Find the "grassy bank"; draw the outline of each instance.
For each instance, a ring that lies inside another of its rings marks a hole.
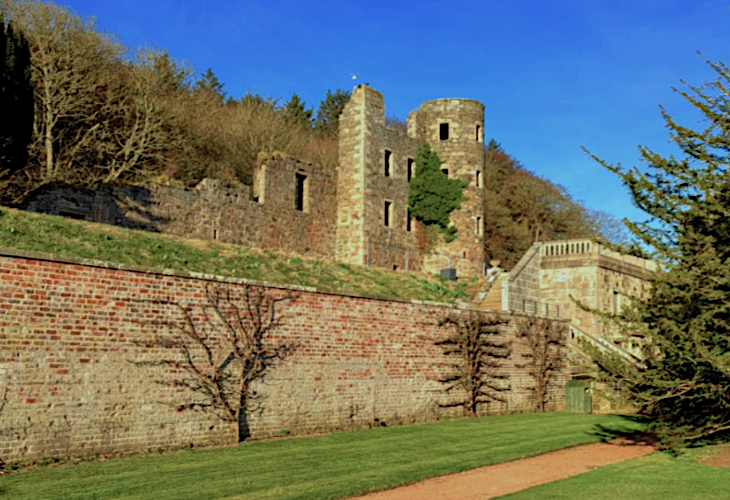
[[[39,470],[0,477],[0,497],[16,500],[103,500],[107,499],[204,500],[227,499],[311,500],[332,499],[511,460],[601,439],[607,431],[629,431],[642,427],[632,419],[615,416],[551,413],[515,415],[452,421],[410,426],[364,430],[317,437],[245,444],[232,448],[192,451],[173,455],[117,460],[56,469]]]
[[[156,269],[170,269],[265,281],[276,284],[289,284],[314,287],[322,290],[385,297],[447,302],[466,297],[467,284],[445,282],[437,278],[401,272],[387,272],[375,268],[348,265],[271,252],[260,251],[240,246],[195,240],[74,220],[56,216],[37,214],[0,207],[0,247],[141,266]]]
[[[705,449],[686,452],[676,458],[666,453],[655,453],[641,458],[620,463],[567,479],[535,487],[499,498],[505,500],[555,500],[570,499],[593,500],[727,500],[730,496],[730,469],[702,465],[696,460],[697,455],[709,451]]]

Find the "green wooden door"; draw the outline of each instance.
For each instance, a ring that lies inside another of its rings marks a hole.
[[[565,405],[566,412],[583,413],[591,413],[591,394],[590,383],[585,380],[579,380],[575,379],[570,381],[566,384]]]

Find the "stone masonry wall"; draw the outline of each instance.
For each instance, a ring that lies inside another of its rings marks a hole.
[[[484,105],[476,101],[468,99],[438,99],[422,103],[419,109],[409,114],[409,133],[414,133],[420,143],[428,142],[443,161],[442,168],[447,169],[449,178],[458,178],[466,183],[463,193],[468,199],[461,204],[460,209],[451,213],[451,224],[458,229],[456,240],[450,243],[438,245],[436,252],[450,256],[452,264],[461,276],[477,275],[483,273],[484,255],[483,225],[484,221],[484,177],[483,173],[484,159],[483,129],[484,125]],[[427,265],[433,272],[443,266],[443,258],[427,258]],[[448,125],[448,138],[442,139],[440,129],[442,124]]]
[[[172,357],[170,350],[150,342],[152,338],[170,335],[166,328],[149,326],[149,321],[180,321],[180,311],[171,306],[151,303],[142,300],[171,300],[190,308],[196,321],[201,321],[207,286],[223,286],[240,293],[245,281],[210,276],[136,269],[124,266],[4,250],[0,251],[0,384],[9,399],[0,419],[0,458],[6,461],[87,455],[98,452],[156,449],[160,447],[232,442],[234,429],[203,413],[179,412],[163,402],[187,401],[187,395],[152,381],[167,374],[134,363]],[[257,388],[262,396],[263,412],[252,414],[248,423],[253,437],[325,431],[429,420],[459,413],[442,409],[437,405],[445,400],[437,380],[443,355],[433,342],[445,333],[438,326],[438,319],[449,313],[465,314],[446,305],[405,302],[301,290],[296,298],[281,310],[286,322],[276,337],[300,345],[294,355],[283,365],[271,371],[265,383]],[[524,411],[531,406],[530,377],[517,365],[525,362],[523,346],[513,337],[513,354],[502,366],[512,381],[507,403],[490,405],[488,412]],[[563,408],[563,377],[554,392],[553,409]],[[284,294],[286,290],[270,288],[272,294]]]
[[[509,310],[526,312],[531,313],[543,313],[543,311],[537,311],[543,307],[540,295],[540,284],[541,246],[537,244],[531,247],[509,274],[509,288],[508,292],[509,302]]]
[[[282,155],[262,155],[259,159],[254,186],[226,187],[219,181],[207,179],[191,190],[149,184],[89,190],[82,190],[66,187],[51,188],[36,194],[27,203],[26,208],[31,211],[67,216],[131,228],[178,235],[188,238],[210,240],[259,248],[294,252],[329,259],[334,258],[336,179],[311,165]],[[304,210],[296,210],[297,174],[304,177]]]
[[[617,312],[617,308],[626,303],[630,295],[643,296],[648,292],[648,283],[645,278],[657,267],[654,262],[636,257],[621,255],[589,240],[569,240],[562,242],[543,243],[540,276],[540,295],[542,301],[560,304],[561,318],[571,320],[574,325],[589,334],[613,339],[613,332],[604,320],[593,314],[579,308],[571,297],[578,299],[588,307],[609,312]]]
[[[417,242],[415,221],[408,227],[408,199],[410,190],[408,175],[409,159],[413,161],[418,142],[413,138],[385,126],[385,106],[382,94],[367,86],[357,86],[340,119],[340,162],[338,200],[338,260],[356,264],[368,264],[391,269],[420,270],[422,260]],[[389,225],[385,226],[385,205],[389,202]],[[389,165],[386,173],[386,151]],[[415,164],[411,173],[415,175]]]

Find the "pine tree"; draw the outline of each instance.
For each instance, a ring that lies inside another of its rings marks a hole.
[[[412,177],[410,183],[409,206],[411,214],[415,219],[427,227],[435,227],[442,233],[445,242],[453,241],[456,237],[457,229],[450,225],[450,216],[453,211],[459,209],[462,202],[467,199],[462,190],[468,184],[458,179],[450,179],[441,169],[442,161],[427,143],[417,150],[415,159],[416,175]]]
[[[490,151],[498,152],[504,154],[505,152],[503,148],[499,142],[498,142],[493,138],[491,139],[490,139],[485,148],[485,150]]]
[[[306,109],[306,104],[295,92],[290,99],[284,105],[280,110],[280,114],[282,118],[293,123],[306,127],[311,127],[312,125],[313,109]]]
[[[676,91],[703,115],[707,126],[698,130],[680,126],[662,107],[662,113],[673,141],[684,152],[684,158],[664,157],[645,147],[640,147],[641,158],[648,167],[644,170],[610,165],[594,156],[602,165],[618,175],[629,189],[636,205],[651,217],[645,223],[628,223],[629,230],[646,246],[654,249],[660,268],[650,279],[651,295],[646,299],[634,298],[632,307],[615,319],[626,334],[644,335],[644,367],[633,368],[605,355],[594,353],[603,379],[618,384],[629,401],[636,403],[653,417],[653,427],[666,447],[678,447],[694,440],[726,435],[730,429],[730,281],[730,96],[730,71],[724,64],[706,61],[718,75],[714,81]]]
[[[201,75],[195,83],[195,92],[201,92],[216,96],[222,105],[225,99],[224,84],[220,81],[211,68],[208,68],[205,73]]]
[[[28,42],[22,32],[11,22],[6,25],[0,13],[0,118],[0,176],[4,176],[24,168],[28,157],[27,147],[31,140],[34,115],[33,90],[30,79],[30,51]]]
[[[334,93],[328,90],[325,98],[320,104],[317,112],[317,116],[315,122],[315,129],[321,134],[326,136],[335,137],[338,135],[338,131],[339,117],[351,96],[351,92],[341,89],[337,89]]]

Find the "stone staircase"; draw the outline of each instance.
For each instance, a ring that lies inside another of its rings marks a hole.
[[[486,285],[478,295],[479,301],[478,309],[485,311],[499,311],[503,309],[502,304],[502,290],[504,281],[509,277],[508,273],[495,269],[491,275],[488,275]]]
[[[603,338],[595,336],[583,331],[571,323],[568,341],[569,348],[579,356],[589,360],[590,356],[585,352],[581,342],[585,342],[597,348],[602,352],[607,352],[616,355],[625,361],[635,366],[642,366],[641,359],[631,352]]]

